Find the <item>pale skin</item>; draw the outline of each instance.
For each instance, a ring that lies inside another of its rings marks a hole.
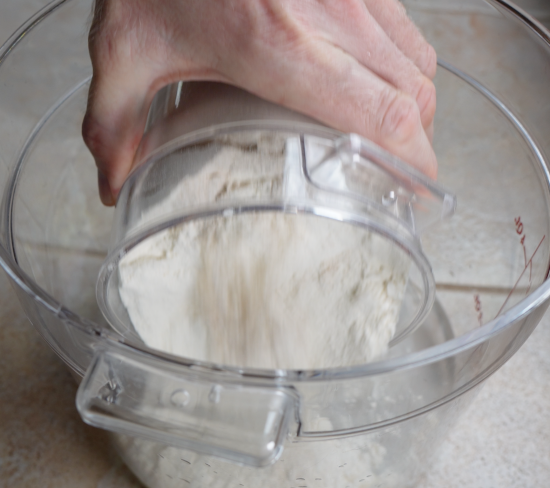
[[[95,13],[90,34],[90,51],[93,68],[93,77],[82,134],[97,163],[100,198],[105,205],[113,205],[134,161],[134,156],[143,132],[151,100],[162,86],[181,80],[207,80],[225,82],[241,87],[261,97],[306,114],[340,131],[357,133],[375,142],[434,179],[437,172],[437,161],[431,145],[436,96],[432,81],[436,71],[436,54],[407,16],[398,0],[96,0]]]

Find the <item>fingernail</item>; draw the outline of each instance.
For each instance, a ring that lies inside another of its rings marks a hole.
[[[106,177],[102,173],[98,171],[98,185],[100,198],[103,204],[107,206],[112,206],[115,204],[115,200],[112,194],[110,186],[108,181]]]

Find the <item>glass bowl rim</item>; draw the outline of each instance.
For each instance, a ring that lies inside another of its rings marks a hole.
[[[247,379],[271,379],[289,382],[323,381],[335,379],[346,379],[377,375],[395,371],[416,368],[448,358],[478,345],[501,333],[514,323],[533,312],[550,298],[550,281],[548,277],[537,289],[506,312],[480,327],[453,339],[421,351],[348,368],[336,368],[316,371],[274,370],[258,370],[234,368],[196,361],[162,353],[150,348],[126,343],[121,337],[97,324],[79,317],[61,304],[36,284],[19,266],[9,251],[0,244],[0,265],[17,287],[42,307],[62,321],[100,340],[120,343],[162,361],[168,361],[175,366],[179,365],[184,368],[198,368],[215,373],[229,373],[238,375],[243,381]],[[28,33],[42,21],[64,4],[72,0],[53,0],[18,28],[0,48],[0,69],[7,56]],[[534,32],[550,48],[550,32],[531,16],[508,0],[490,0],[490,2],[500,6]],[[77,373],[84,374],[76,365],[70,364]],[[6,188],[14,182],[7,181]]]

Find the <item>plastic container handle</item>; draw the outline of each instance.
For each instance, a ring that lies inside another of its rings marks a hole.
[[[456,197],[436,182],[382,148],[356,134],[347,134],[332,141],[302,134],[300,141],[300,148],[304,174],[309,183],[322,190],[345,196],[375,206],[385,214],[394,218],[404,224],[416,237],[442,220],[452,216],[456,208]],[[383,227],[387,225],[387,221],[381,221]]]
[[[93,426],[128,435],[144,437],[157,442],[223,458],[230,461],[255,467],[270,465],[278,459],[283,450],[283,444],[292,426],[296,427],[298,397],[292,389],[276,387],[237,385],[226,381],[222,384],[211,381],[205,372],[191,372],[184,377],[175,368],[171,369],[153,357],[121,344],[109,344],[98,349],[77,393],[77,408],[84,421]]]

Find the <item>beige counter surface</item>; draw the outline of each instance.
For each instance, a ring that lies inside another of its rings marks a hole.
[[[4,272],[0,270],[0,488],[24,488],[28,487],[53,488],[138,488],[139,484],[108,448],[104,433],[83,424],[75,409],[76,384],[66,368],[42,340],[27,320]],[[550,486],[550,361],[550,314],[546,314],[540,325],[519,352],[503,367],[486,381],[485,386],[445,440],[436,463],[431,467],[429,476],[421,488],[546,488]],[[6,39],[16,26],[47,1],[41,0],[0,0],[0,41]]]

